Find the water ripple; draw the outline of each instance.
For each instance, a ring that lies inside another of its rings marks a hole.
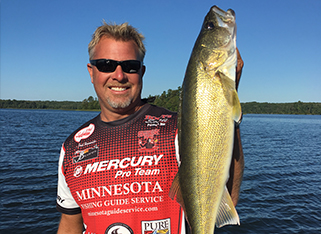
[[[241,128],[242,139],[245,158],[245,168],[239,203],[237,208],[241,221],[241,226],[227,226],[220,229],[216,229],[215,233],[316,233],[321,233],[321,188],[320,167],[321,147],[320,141],[321,129],[321,116],[257,115],[245,115]],[[1,220],[0,233],[56,233],[60,215],[55,209],[56,184],[57,180],[57,166],[60,147],[65,138],[81,124],[97,115],[95,112],[56,111],[34,110],[0,110],[0,128],[2,147],[0,147],[0,179],[1,189],[0,200]]]

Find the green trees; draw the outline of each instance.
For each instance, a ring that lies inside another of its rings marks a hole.
[[[321,103],[306,103],[299,101],[292,103],[269,103],[265,102],[261,103],[257,102],[253,102],[241,103],[243,113],[246,114],[296,114],[321,115]],[[100,110],[99,102],[98,99],[91,96],[80,102],[62,101],[30,101],[8,100],[0,100],[0,108],[32,109],[53,109],[76,110]],[[178,111],[180,99],[181,87],[175,90],[169,89],[165,91],[160,95],[152,96],[150,95],[145,99],[148,103],[163,107],[172,111]]]
[[[321,103],[304,103],[300,101],[292,103],[262,103],[254,102],[242,103],[242,110],[244,114],[250,113],[255,114],[292,114],[313,115],[321,115]]]
[[[97,98],[98,97],[94,98],[91,96],[89,96],[88,99],[84,99],[81,103],[81,109],[88,110],[100,110],[99,102]]]
[[[241,103],[243,114],[286,114],[321,115],[321,103],[304,103],[299,101],[292,103],[269,103],[265,102],[263,103],[253,102]],[[180,94],[181,90],[179,86],[177,90],[173,90],[169,89],[166,93],[165,91],[160,95],[156,95],[153,100],[151,96],[147,98],[153,101],[148,102],[163,107],[173,111],[178,111]]]
[[[0,98],[0,108],[25,109],[51,109],[72,110],[99,110],[100,108],[99,103],[97,99],[91,96],[86,99],[85,98],[82,102],[68,101],[34,101],[14,100],[16,99],[10,100],[1,100]]]
[[[75,110],[80,108],[80,104],[79,102],[65,101],[34,101],[14,100],[16,99],[10,100],[1,100],[0,98],[0,108],[24,109],[58,109]]]
[[[161,106],[169,110],[178,112],[180,94],[181,90],[181,87],[177,87],[179,88],[176,90],[169,89],[167,92],[165,91],[160,95],[156,95],[155,98],[155,100],[150,103],[158,106]]]

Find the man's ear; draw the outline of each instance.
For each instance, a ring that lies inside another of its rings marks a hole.
[[[143,78],[144,75],[146,70],[146,66],[144,65],[143,64],[142,69],[141,73],[142,73],[141,77]]]
[[[89,62],[87,65],[87,69],[90,75],[91,79],[91,83],[93,83],[93,68],[91,64]]]

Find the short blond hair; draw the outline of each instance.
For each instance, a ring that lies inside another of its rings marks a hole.
[[[89,58],[92,59],[94,55],[95,49],[95,47],[99,42],[102,37],[105,37],[112,38],[118,41],[124,41],[126,42],[132,40],[137,44],[139,51],[139,57],[142,62],[145,56],[146,50],[143,42],[145,38],[144,37],[141,33],[139,33],[137,29],[128,24],[127,22],[122,24],[116,25],[118,24],[112,23],[108,24],[104,21],[102,26],[98,27],[92,36],[92,39],[89,44],[88,47]]]

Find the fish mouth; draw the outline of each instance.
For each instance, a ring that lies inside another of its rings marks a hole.
[[[216,6],[213,6],[211,9],[211,10],[214,14],[216,16],[216,20],[219,27],[229,28],[231,25],[231,24],[235,23],[235,14],[234,10],[230,9],[229,9],[226,11],[223,10]]]
[[[235,11],[231,9],[229,9],[226,11],[222,10],[222,9],[215,5],[215,6],[212,7],[211,10],[220,15],[224,17],[229,17],[227,16],[232,15],[234,18],[235,16]]]

